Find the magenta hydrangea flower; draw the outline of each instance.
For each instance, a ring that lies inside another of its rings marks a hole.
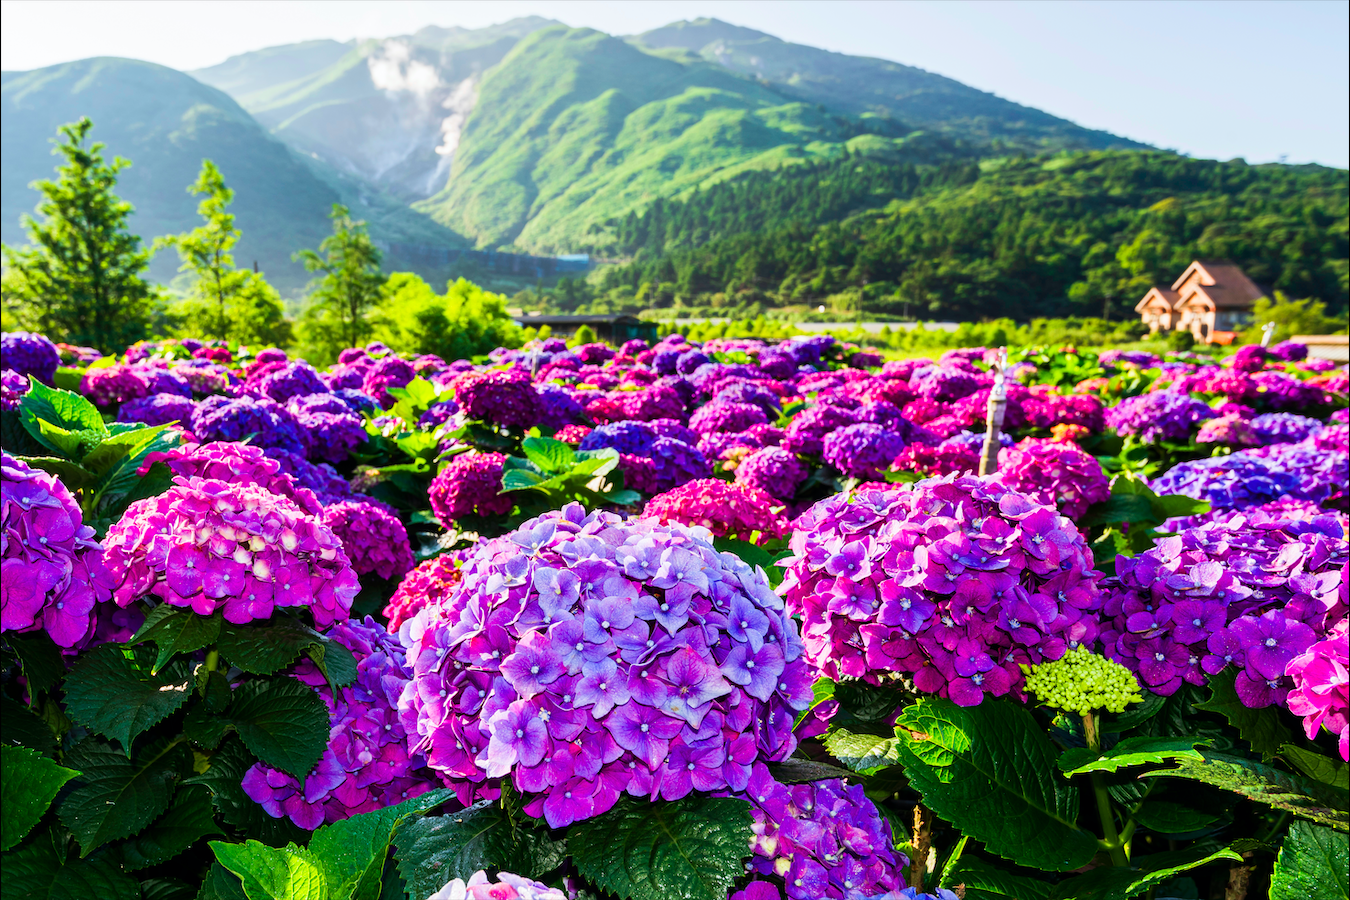
[[[539,882],[507,872],[498,872],[494,881],[485,872],[481,870],[471,875],[467,882],[460,878],[453,879],[426,900],[567,900],[567,896],[562,890],[549,887]]]
[[[1198,423],[1217,415],[1207,404],[1179,391],[1163,390],[1126,398],[1105,412],[1106,424],[1122,435],[1136,435],[1143,443],[1154,443],[1162,440],[1173,441],[1185,441]]]
[[[29,377],[9,369],[4,369],[0,376],[0,409],[11,410],[18,408],[24,395],[29,391],[30,387]]]
[[[1248,707],[1261,707],[1282,702],[1291,684],[1284,672],[1291,659],[1307,649],[1345,614],[1347,547],[1338,524],[1332,519],[1258,521],[1256,517],[1241,517],[1230,522],[1202,525],[1159,540],[1155,547],[1135,557],[1117,557],[1116,574],[1103,582],[1105,597],[1101,638],[1105,655],[1135,672],[1143,686],[1160,695],[1172,695],[1184,681],[1196,684],[1231,665],[1237,667],[1237,694]]]
[[[741,796],[751,802],[753,816],[751,846],[753,854],[746,866],[753,879],[756,875],[782,879],[790,900],[815,900],[861,896],[905,888],[902,871],[910,861],[893,847],[890,826],[864,792],[863,786],[836,779],[786,786],[775,781],[765,766],[756,763],[748,786]],[[734,896],[755,897],[748,886]],[[776,887],[766,896],[779,897]]]
[[[338,536],[354,570],[359,575],[373,573],[384,579],[400,578],[413,568],[413,558],[406,527],[394,514],[381,505],[371,502],[354,499],[334,503],[325,507],[320,515],[320,521]]]
[[[308,607],[319,628],[346,616],[360,585],[338,537],[317,518],[289,499],[252,483],[234,483],[180,475],[167,493],[133,503],[122,518],[110,528],[105,541],[107,563],[116,585],[113,597],[120,607],[151,597],[208,616],[220,608],[226,620],[238,625],[269,618],[275,607]]]
[[[0,368],[11,370],[20,374],[34,377],[50,386],[56,370],[60,364],[60,355],[55,344],[42,334],[21,331],[0,333]]]
[[[825,437],[823,443],[823,455],[825,460],[841,472],[846,478],[876,479],[889,467],[906,445],[901,435],[880,425],[868,423],[859,423],[835,430]]]
[[[764,409],[752,403],[732,402],[719,400],[703,406],[690,417],[689,424],[690,429],[699,434],[742,432],[755,425],[766,424],[767,418]]]
[[[103,548],[94,539],[94,529],[84,524],[78,504],[60,480],[5,453],[0,458],[0,474],[3,480],[3,497],[0,501],[0,606],[0,630],[8,632],[46,631],[59,647],[74,647],[89,636],[94,625],[97,606],[110,599],[114,581],[105,564]]]
[[[514,502],[510,496],[501,492],[504,467],[506,457],[499,453],[470,453],[456,455],[441,470],[432,482],[429,489],[429,502],[437,519],[445,528],[453,528],[456,521],[470,515],[487,516],[506,515],[513,508]]]
[[[978,472],[981,452],[965,443],[950,439],[936,446],[921,444],[908,444],[891,465],[897,471],[916,471],[928,476],[940,476],[952,474],[974,474]]]
[[[88,369],[81,379],[80,392],[99,406],[109,406],[144,397],[151,393],[143,369],[135,365],[114,364],[109,366]]]
[[[391,354],[380,359],[365,373],[360,387],[363,392],[375,398],[383,408],[388,409],[394,405],[395,399],[387,392],[390,387],[404,388],[418,376],[411,363]]]
[[[319,761],[301,784],[294,776],[257,762],[243,775],[243,791],[275,818],[289,817],[296,825],[309,830],[359,814],[392,806],[426,792],[434,785],[415,771],[424,767],[422,755],[408,752],[406,734],[398,712],[399,697],[410,677],[402,645],[368,616],[362,621],[338,619],[326,635],[352,652],[358,663],[355,683],[333,690],[322,672],[307,658],[294,666],[292,675],[320,695],[330,714],[330,739]]]
[[[1064,515],[1075,520],[1082,516],[1092,504],[1103,502],[1110,498],[1110,483],[1097,459],[1072,442],[1058,442],[1046,439],[1026,438],[1011,448],[999,450],[999,479],[1010,487],[1049,505],[1059,506]]]
[[[986,693],[1001,696],[1018,691],[1024,679],[1019,665],[1058,659],[1071,646],[1091,643],[1096,637],[1096,617],[1101,601],[1089,549],[1073,523],[1054,509],[1000,483],[968,476],[945,476],[890,489],[862,489],[817,502],[795,521],[787,572],[780,588],[791,610],[802,615],[807,659],[820,673],[834,679],[849,677],[875,682],[908,674],[920,691],[947,696],[960,705],[977,705]]]
[[[687,400],[674,385],[658,384],[639,390],[621,390],[602,392],[597,396],[589,396],[598,392],[589,391],[579,394],[578,398],[584,405],[586,415],[598,422],[615,422],[624,420],[647,421],[658,419],[684,419]]]
[[[322,505],[314,491],[287,473],[282,463],[256,446],[234,442],[223,441],[199,444],[188,443],[164,452],[152,453],[145,463],[144,470],[156,462],[163,462],[178,476],[218,480],[233,484],[253,484],[292,501],[308,514],[318,514]]]
[[[542,400],[531,382],[529,371],[515,366],[502,369],[490,369],[468,372],[458,376],[451,382],[456,401],[467,419],[484,421],[504,427],[524,430],[536,424],[543,411]]]
[[[1249,419],[1237,414],[1226,414],[1214,419],[1210,419],[1202,423],[1196,435],[1196,442],[1200,444],[1211,443],[1239,449],[1259,446],[1262,442],[1253,428]]]
[[[1327,637],[1289,661],[1285,671],[1294,684],[1287,696],[1287,707],[1296,715],[1303,717],[1306,736],[1312,741],[1322,727],[1338,737],[1338,749],[1343,759],[1350,761],[1350,664],[1347,657],[1350,652],[1350,636],[1347,631],[1350,620],[1342,619],[1330,631]]]
[[[527,522],[511,534],[480,544],[464,566],[462,583],[445,606],[427,607],[400,629],[415,675],[402,696],[403,719],[417,749],[465,802],[497,794],[492,779],[506,776],[529,797],[525,809],[557,828],[605,812],[624,793],[675,800],[692,791],[744,791],[756,761],[784,759],[795,749],[794,714],[810,702],[810,682],[793,624],[763,575],[729,553],[720,553],[694,530],[569,506]]]
[[[717,479],[698,479],[657,495],[647,502],[643,515],[664,524],[675,523],[706,528],[714,536],[751,540],[753,534],[759,532],[759,541],[782,537],[790,530],[790,525],[775,508],[777,504],[771,496],[744,483],[730,483]]]
[[[442,606],[449,602],[450,593],[460,582],[462,577],[461,566],[469,551],[455,551],[440,555],[424,562],[406,574],[383,611],[390,633],[397,633],[403,624],[429,605],[436,607]]]
[[[757,489],[779,500],[787,501],[793,498],[797,488],[807,477],[807,470],[796,455],[779,447],[769,446],[755,451],[744,458],[737,467],[735,477],[736,481]]]
[[[936,365],[920,368],[910,376],[909,386],[921,398],[936,402],[950,402],[962,399],[978,390],[980,386],[978,378],[969,372],[954,367]]]

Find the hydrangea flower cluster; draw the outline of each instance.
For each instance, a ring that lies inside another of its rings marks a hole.
[[[17,409],[20,404],[23,396],[30,390],[29,377],[9,369],[4,369],[0,374],[0,409],[7,410]]]
[[[155,462],[163,462],[178,476],[211,479],[234,484],[255,484],[271,493],[287,498],[308,514],[318,514],[322,508],[316,493],[299,484],[283,467],[283,463],[256,446],[234,442],[213,442],[201,444],[188,443],[164,452],[152,453],[143,468],[147,471]]]
[[[1311,741],[1323,726],[1338,737],[1338,749],[1343,759],[1350,761],[1350,664],[1347,658],[1350,639],[1347,629],[1350,620],[1343,619],[1331,629],[1326,638],[1317,642],[1289,662],[1286,671],[1294,684],[1286,699],[1291,713],[1303,717],[1306,736]]]
[[[824,676],[862,678],[872,683],[900,675],[911,676],[917,689],[949,697],[959,705],[977,705],[986,693],[999,697],[1019,689],[1024,678],[1019,665],[1058,659],[1069,647],[1095,640],[1100,597],[1088,547],[1072,522],[1054,509],[1000,483],[969,476],[948,476],[888,490],[864,489],[818,502],[794,522],[789,567],[781,588],[791,610],[801,613],[807,658]]]
[[[45,631],[59,647],[74,647],[89,636],[94,624],[97,606],[111,598],[113,580],[105,565],[103,548],[94,539],[94,529],[84,524],[79,507],[69,490],[54,476],[4,453],[0,458],[0,476],[3,482],[3,496],[0,500],[0,604],[0,630],[7,632]]]
[[[1013,447],[1000,450],[998,478],[1007,485],[1048,505],[1057,506],[1071,519],[1078,519],[1091,505],[1110,499],[1110,483],[1099,461],[1076,444],[1027,437]]]
[[[247,396],[232,398],[220,395],[213,395],[200,402],[193,412],[190,431],[203,441],[247,441],[262,448],[275,447],[304,456],[309,448],[306,433],[302,431],[292,415],[282,406],[269,398],[255,398]]]
[[[1287,340],[1269,347],[1270,354],[1277,359],[1287,362],[1296,362],[1306,359],[1308,354],[1308,349],[1306,344],[1295,342],[1291,340]]]
[[[524,430],[533,426],[539,418],[542,406],[539,395],[531,382],[529,372],[516,366],[503,369],[492,369],[467,373],[457,376],[452,383],[456,401],[468,419],[484,421],[504,427]]]
[[[1325,426],[1318,420],[1310,417],[1289,413],[1276,412],[1259,415],[1251,419],[1251,427],[1260,444],[1295,443],[1310,437],[1321,430]]]
[[[889,467],[906,445],[901,435],[878,424],[860,423],[835,430],[825,437],[823,444],[823,458],[848,478],[875,479]]]
[[[97,405],[106,407],[146,396],[151,392],[140,368],[133,365],[114,364],[110,366],[88,369],[81,380],[80,392]]]
[[[1122,435],[1136,435],[1143,443],[1154,443],[1160,441],[1185,441],[1195,425],[1217,415],[1208,405],[1183,393],[1165,389],[1125,399],[1105,412],[1106,424]]]
[[[1284,673],[1290,660],[1304,651],[1345,614],[1347,545],[1334,521],[1324,518],[1306,522],[1295,521],[1212,523],[1159,540],[1152,549],[1132,558],[1117,557],[1116,574],[1103,582],[1105,619],[1101,636],[1105,655],[1133,671],[1151,692],[1172,695],[1184,681],[1198,685],[1230,664],[1237,668],[1236,690],[1244,705],[1257,708],[1283,701],[1290,684]]]
[[[744,796],[751,801],[753,818],[751,846],[753,855],[747,865],[749,873],[782,878],[791,900],[841,900],[855,894],[864,895],[901,889],[906,885],[900,872],[909,860],[893,848],[889,823],[883,819],[861,784],[848,784],[838,779],[791,785],[778,784],[763,765],[756,765]]]
[[[966,445],[948,440],[937,446],[922,444],[909,444],[894,460],[892,466],[896,471],[916,471],[928,476],[940,476],[952,474],[974,474],[979,470],[980,452]]]
[[[742,459],[736,469],[735,480],[761,491],[776,499],[786,501],[793,497],[799,484],[807,477],[807,469],[796,455],[779,447],[771,446],[756,450]]]
[[[46,384],[50,385],[61,360],[57,347],[44,335],[22,331],[0,333],[0,368],[34,377]]]
[[[340,397],[327,393],[293,396],[287,403],[287,411],[291,414],[302,433],[307,434],[312,456],[335,463],[345,460],[351,450],[365,443],[368,437],[362,418]]]
[[[710,474],[710,467],[702,452],[697,448],[677,439],[662,437],[652,442],[643,454],[621,454],[619,467],[625,478],[625,487],[649,494],[656,494],[673,489],[692,480],[705,477]]]
[[[1214,508],[1241,509],[1289,496],[1296,497],[1304,490],[1297,475],[1287,471],[1270,461],[1242,452],[1224,456],[1212,457],[1189,461],[1177,465],[1153,481],[1152,488],[1158,494],[1179,494],[1210,502]]]
[[[326,635],[352,652],[357,661],[357,677],[352,684],[334,690],[316,665],[307,658],[294,666],[293,676],[319,694],[331,716],[329,741],[317,765],[307,774],[303,785],[292,775],[257,762],[245,773],[242,783],[245,793],[275,818],[289,817],[296,825],[309,830],[359,814],[388,807],[427,792],[433,783],[411,774],[425,763],[418,754],[408,754],[407,738],[398,714],[399,697],[410,676],[402,646],[369,616],[362,621],[338,619]]]
[[[706,528],[713,536],[734,538],[748,541],[758,532],[760,541],[782,537],[790,531],[790,525],[775,509],[775,500],[762,491],[743,483],[730,483],[717,479],[698,479],[657,495],[647,502],[643,515],[664,524],[675,523]]]
[[[208,616],[220,608],[226,620],[237,625],[270,617],[275,607],[308,607],[318,628],[345,617],[360,585],[337,535],[293,501],[258,485],[180,476],[166,493],[133,503],[122,518],[109,529],[105,540],[106,560],[115,584],[113,599],[122,607],[153,595],[163,602]]]
[[[176,422],[186,427],[191,420],[196,404],[190,399],[175,394],[159,393],[126,402],[119,408],[117,418],[119,422],[138,422],[153,426]]]
[[[258,377],[249,381],[246,386],[250,392],[259,396],[265,396],[281,404],[294,397],[326,393],[328,389],[315,369],[303,360],[289,361],[278,367],[266,370]]]
[[[796,712],[809,704],[811,681],[792,622],[763,576],[730,553],[720,553],[695,529],[585,510],[571,503],[478,547],[464,567],[462,583],[447,606],[424,609],[400,630],[415,673],[401,700],[405,726],[430,765],[466,801],[496,794],[488,780],[509,775],[515,788],[532,796],[525,809],[557,828],[611,809],[621,792],[675,800],[693,791],[744,791],[755,762],[787,758],[797,745],[791,729]]]
[[[426,900],[567,900],[567,896],[562,890],[549,887],[536,881],[507,872],[498,872],[495,882],[489,878],[485,871],[481,870],[471,875],[467,882],[460,878],[453,879]]]
[[[364,393],[376,399],[383,408],[388,408],[394,405],[395,399],[387,392],[391,388],[404,388],[417,377],[416,371],[411,363],[395,355],[387,355],[380,359],[365,373],[360,387]]]
[[[320,516],[321,522],[338,536],[355,572],[359,575],[373,573],[384,579],[400,578],[413,568],[413,557],[406,528],[396,515],[381,505],[365,500],[346,500],[326,505]]]
[[[506,457],[499,453],[470,453],[456,455],[441,470],[432,482],[429,489],[429,499],[432,510],[438,521],[446,528],[453,528],[456,521],[470,515],[486,516],[505,515],[515,505],[510,496],[501,493],[502,481]]]
[[[1097,709],[1116,714],[1123,712],[1128,704],[1143,701],[1136,676],[1123,666],[1080,646],[1070,649],[1061,659],[1030,667],[1026,674],[1026,691],[1036,696],[1044,705],[1085,716]]]
[[[427,606],[440,607],[448,603],[450,594],[462,579],[461,566],[468,551],[456,551],[437,556],[420,564],[405,576],[384,609],[383,614],[388,621],[388,630],[392,633],[397,633],[403,624]]]
[[[1261,441],[1252,427],[1249,420],[1237,414],[1226,414],[1202,423],[1196,435],[1196,443],[1212,443],[1239,449],[1259,446]]]

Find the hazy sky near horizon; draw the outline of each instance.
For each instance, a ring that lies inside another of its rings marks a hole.
[[[127,56],[186,70],[213,65],[241,52],[305,40],[397,36],[427,25],[481,27],[519,16],[537,15],[618,35],[637,33],[679,20],[708,16],[766,32],[785,40],[917,66],[1084,125],[1203,158],[1304,162],[1350,167],[1350,2],[1335,0],[1097,0],[1088,3],[1059,0],[553,0],[69,0],[3,0],[0,4],[0,66],[7,71],[32,69],[93,56]]]

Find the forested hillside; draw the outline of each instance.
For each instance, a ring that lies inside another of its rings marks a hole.
[[[1297,297],[1314,296],[1341,310],[1347,303],[1347,172],[1335,169],[1195,160],[1160,152],[1107,151],[987,161],[977,169],[917,170],[888,182],[861,163],[855,183],[842,175],[840,166],[825,167],[773,189],[752,180],[714,187],[682,204],[664,204],[648,227],[640,217],[615,223],[635,261],[606,271],[600,285],[610,305],[646,307],[682,302],[690,305],[811,304],[844,294],[873,312],[962,320],[997,314],[1023,319],[1032,315],[1126,313],[1152,283],[1170,283],[1194,257],[1236,260],[1259,285]],[[740,203],[735,217],[760,231],[717,237],[697,246],[697,223],[710,211]],[[912,185],[913,195],[829,222],[868,196],[868,185],[878,185],[878,199]],[[833,190],[831,183],[857,186]]]

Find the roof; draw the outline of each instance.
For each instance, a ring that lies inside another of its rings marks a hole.
[[[1171,289],[1154,286],[1149,291],[1138,303],[1135,308],[1135,312],[1143,312],[1149,303],[1155,296],[1163,301],[1169,309],[1174,309],[1178,300],[1179,296],[1177,292]]]
[[[1198,285],[1204,294],[1214,305],[1216,309],[1248,309],[1265,294],[1236,264],[1226,260],[1197,260],[1192,262],[1172,286],[1172,291],[1178,291],[1184,284],[1192,279],[1192,275],[1198,275]]]
[[[552,326],[571,325],[634,324],[643,321],[634,316],[625,314],[591,315],[569,315],[544,314],[540,315],[525,315],[513,317],[520,323],[530,325],[548,325]]]

